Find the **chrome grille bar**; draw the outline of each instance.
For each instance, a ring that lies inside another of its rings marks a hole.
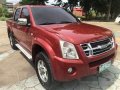
[[[97,55],[110,50],[114,47],[114,42],[112,37],[110,38],[109,38],[102,40],[94,42],[87,43],[85,44],[81,44],[81,48],[82,46],[84,53],[85,51],[86,56],[92,56]]]

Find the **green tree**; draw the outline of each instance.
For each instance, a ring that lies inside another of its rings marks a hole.
[[[97,12],[95,13],[101,13],[102,14],[107,13],[107,4],[106,6],[107,2],[104,0],[94,0],[93,3],[93,7],[92,5],[93,9]]]
[[[114,0],[113,2],[112,0],[111,13],[111,18],[116,18],[117,15],[120,14],[120,0]]]
[[[5,17],[9,15],[8,11],[5,7],[1,7],[0,10],[0,17]]]
[[[85,13],[86,18],[89,19],[90,15],[90,12],[89,12],[92,7],[93,1],[94,0],[81,0],[81,6],[82,6]]]
[[[23,5],[29,4],[38,5],[45,5],[45,2],[49,0],[23,0],[19,3]]]
[[[107,20],[109,20],[111,18],[115,18],[120,12],[120,0],[113,0],[115,1],[111,0],[68,0],[68,2],[70,6],[71,11],[73,11],[74,6],[76,6],[78,1],[79,3],[80,1],[80,5],[83,7],[85,14],[86,18],[90,18],[90,13],[91,15],[90,11],[93,10],[96,12],[96,15],[100,14],[102,15],[100,16],[105,15]],[[21,4],[25,5],[26,4],[32,4],[36,5],[36,4],[40,5],[41,4],[45,4],[45,2],[49,1],[47,0],[22,0]],[[62,0],[55,0],[55,1],[59,2],[55,4],[61,4]]]
[[[101,16],[103,14],[105,14],[107,18],[105,19],[109,20],[110,16],[111,9],[112,1],[113,0],[82,0],[81,3],[81,4],[83,7],[84,11],[86,15],[86,18],[90,16],[90,9],[92,8],[96,13],[97,16],[100,12]]]
[[[94,0],[94,10],[98,13],[105,14],[106,15],[106,19],[108,22],[111,18],[115,18],[120,12],[120,0],[113,0],[115,1],[111,0]]]
[[[111,20],[110,19],[111,14],[110,11],[111,13],[112,4],[112,0],[108,0],[108,4],[107,5],[108,9],[107,14],[107,21]]]

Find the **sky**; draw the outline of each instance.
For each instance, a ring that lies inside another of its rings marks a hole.
[[[48,5],[56,3],[55,0],[48,0],[49,4]],[[62,2],[67,2],[69,0],[62,0]]]
[[[10,2],[14,4],[18,3],[18,2],[22,0],[7,0],[5,1]],[[48,0],[49,3],[54,3],[54,0]],[[68,0],[61,0],[65,2]]]
[[[21,0],[5,0],[8,2],[15,4],[19,2]]]

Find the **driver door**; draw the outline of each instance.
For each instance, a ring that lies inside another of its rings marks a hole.
[[[24,47],[29,51],[31,51],[32,41],[31,32],[32,34],[31,30],[32,31],[30,26],[28,26],[28,24],[31,24],[30,20],[30,16],[29,11],[25,6],[24,9],[23,7],[21,13],[20,18],[26,18],[27,20],[27,25],[22,25],[20,26],[19,27],[19,32],[21,36],[21,40],[20,44]]]

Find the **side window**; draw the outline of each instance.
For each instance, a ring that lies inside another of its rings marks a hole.
[[[25,18],[29,21],[27,22],[30,22],[30,16],[29,12],[27,8],[23,8],[20,16],[21,18]]]
[[[14,18],[14,21],[17,21],[19,17],[21,9],[20,8],[16,10]]]

